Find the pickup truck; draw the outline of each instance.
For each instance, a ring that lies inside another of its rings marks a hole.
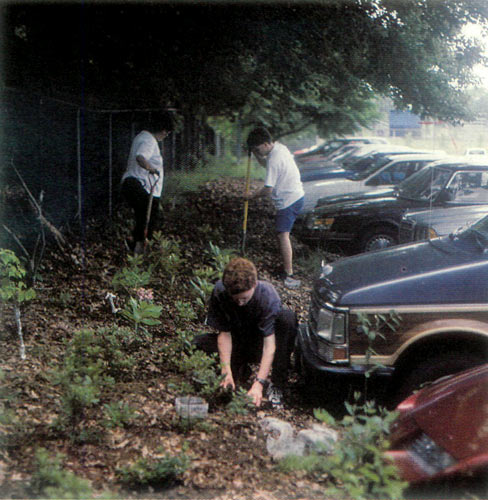
[[[297,342],[299,366],[305,379],[318,380],[317,374],[328,376],[333,380],[355,377],[363,378],[373,370],[371,383],[386,386],[387,400],[396,404],[424,383],[487,362],[488,355],[488,216],[461,232],[433,240],[393,247],[340,259],[322,266],[313,288],[308,320],[300,325]]]

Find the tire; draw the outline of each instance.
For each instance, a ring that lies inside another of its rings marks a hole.
[[[367,232],[365,236],[362,238],[360,248],[362,252],[367,252],[381,249],[390,247],[398,244],[398,232],[391,228],[387,227],[377,227]]]
[[[394,383],[390,393],[389,401],[394,407],[424,385],[433,382],[439,378],[454,374],[477,366],[486,363],[486,358],[477,353],[453,351],[438,354],[435,358],[425,360],[416,364],[409,372],[401,371],[405,375],[397,377],[397,383]]]

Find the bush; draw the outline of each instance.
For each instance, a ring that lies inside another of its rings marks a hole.
[[[343,438],[337,444],[332,454],[326,456],[313,454],[306,457],[293,457],[284,460],[280,467],[287,469],[301,469],[310,473],[327,474],[332,483],[324,492],[332,498],[373,499],[382,498],[399,499],[408,484],[400,480],[396,469],[384,455],[389,446],[388,437],[390,426],[398,414],[381,409],[376,409],[373,402],[367,402],[362,406],[346,403],[347,414],[340,422],[336,421],[326,410],[318,410],[314,412],[316,418],[326,424],[339,430]],[[361,394],[355,393],[355,401],[359,400]]]
[[[134,464],[122,468],[117,471],[119,479],[124,485],[132,487],[151,486],[156,486],[167,487],[176,482],[181,475],[189,468],[190,460],[186,455],[181,454],[177,456],[172,456],[166,455],[161,459],[156,461],[145,458],[138,459]]]
[[[45,448],[40,448],[36,451],[35,460],[36,468],[31,478],[30,487],[34,494],[46,499],[83,499],[92,498],[92,491],[89,481],[79,478],[70,471],[67,471],[62,468],[62,463],[63,455],[58,453],[55,457],[51,457]]]

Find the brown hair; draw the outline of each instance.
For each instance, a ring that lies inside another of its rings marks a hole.
[[[233,295],[249,290],[257,284],[257,271],[255,266],[250,260],[238,257],[231,260],[224,269],[222,281],[227,292]]]

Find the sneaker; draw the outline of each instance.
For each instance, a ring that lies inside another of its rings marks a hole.
[[[283,407],[283,395],[282,390],[270,383],[268,387],[266,392],[266,396],[268,400],[274,408],[279,408]]]
[[[301,281],[293,278],[291,275],[288,275],[284,280],[284,284],[286,288],[293,289],[299,288],[301,284]]]

